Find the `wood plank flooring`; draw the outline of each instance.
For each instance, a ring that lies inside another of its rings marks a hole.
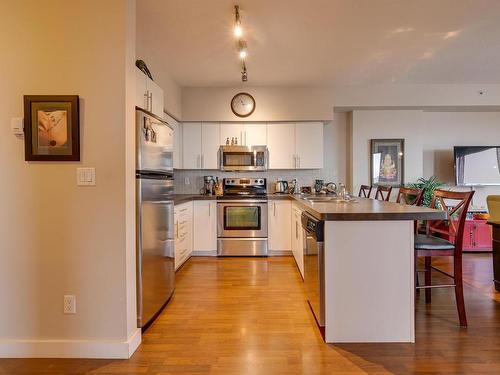
[[[367,344],[327,345],[322,341],[306,302],[299,274],[291,257],[265,258],[193,258],[178,272],[175,296],[156,322],[143,336],[143,344],[130,360],[5,359],[0,361],[0,374],[162,374],[211,374],[388,374],[500,374],[500,299],[491,285],[491,255],[466,255],[464,260],[466,304],[470,328],[461,329],[458,324],[453,292],[446,289],[434,290],[432,305],[425,305],[422,294],[417,302],[416,329],[417,344]],[[446,260],[435,262],[442,268],[451,267]]]

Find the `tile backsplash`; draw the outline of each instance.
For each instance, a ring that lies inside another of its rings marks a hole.
[[[333,176],[329,177],[324,168],[319,170],[271,170],[264,172],[224,172],[217,170],[175,170],[174,179],[175,193],[180,194],[196,194],[200,193],[203,187],[203,176],[207,175],[211,175],[220,179],[234,177],[255,177],[267,179],[267,188],[270,193],[274,192],[274,184],[277,179],[283,179],[289,181],[296,178],[300,187],[313,185],[315,179],[322,179],[326,182],[337,182]]]

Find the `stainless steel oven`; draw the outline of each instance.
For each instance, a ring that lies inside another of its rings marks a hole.
[[[238,179],[224,179],[223,183],[224,187],[224,195],[218,199],[217,206],[217,212],[218,226],[217,230],[218,242],[218,255],[225,256],[265,256],[268,252],[268,206],[266,190],[266,179],[258,179],[240,178]]]
[[[265,171],[268,167],[268,151],[266,146],[243,146],[236,145],[232,146],[221,146],[219,151],[220,169],[224,171]]]

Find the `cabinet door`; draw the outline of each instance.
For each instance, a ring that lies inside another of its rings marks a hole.
[[[151,97],[150,102],[150,111],[154,114],[160,117],[163,117],[164,107],[164,96],[163,91],[160,86],[159,86],[154,82],[147,77],[147,88]]]
[[[271,123],[267,125],[267,142],[269,153],[269,169],[290,169],[294,168],[295,140],[295,123]]]
[[[243,144],[247,146],[260,145],[267,145],[267,125],[260,123],[246,123],[244,127],[243,140]]]
[[[201,141],[202,143],[201,123],[183,123],[182,126],[183,130],[182,143],[182,151],[183,169],[201,169]]]
[[[304,272],[303,249],[303,244],[304,244],[302,232],[301,219],[301,210],[297,206],[293,206],[292,213],[292,252],[296,262],[298,269],[303,279],[304,277]]]
[[[488,225],[486,221],[475,220],[474,244],[475,249],[479,251],[487,251],[492,250],[493,245],[492,240],[492,226]]]
[[[220,145],[220,127],[219,123],[202,123],[202,140],[201,165],[202,169],[209,169],[214,170],[219,168],[218,160],[218,153]]]
[[[291,201],[281,201],[273,200],[275,201],[270,201],[268,213],[268,227],[269,231],[268,236],[268,244],[271,251],[291,251]]]
[[[194,251],[217,251],[217,222],[216,201],[212,200],[202,200],[200,201],[194,201],[193,220],[193,247]]]
[[[306,123],[297,123],[295,129],[295,147],[297,158],[297,168],[304,169],[319,169],[323,168],[323,160],[324,156],[323,151],[323,124],[320,122],[310,122]]]
[[[174,169],[182,169],[181,151],[182,153],[182,133],[181,124],[177,122],[174,118],[165,113],[163,117],[166,122],[172,127],[174,131],[173,160],[173,165]]]
[[[229,138],[230,143],[232,138],[237,138],[238,145],[242,145],[242,138],[244,135],[244,125],[241,123],[222,123],[220,126],[220,145],[226,145],[226,139]]]
[[[140,108],[148,110],[147,92],[147,88],[146,81],[147,83],[147,78],[142,71],[137,68],[136,67],[135,72],[136,94],[135,105]]]

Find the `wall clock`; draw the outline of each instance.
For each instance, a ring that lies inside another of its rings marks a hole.
[[[247,117],[251,115],[254,111],[256,106],[255,99],[250,94],[243,92],[237,94],[232,98],[231,103],[231,109],[234,114],[239,117]]]

